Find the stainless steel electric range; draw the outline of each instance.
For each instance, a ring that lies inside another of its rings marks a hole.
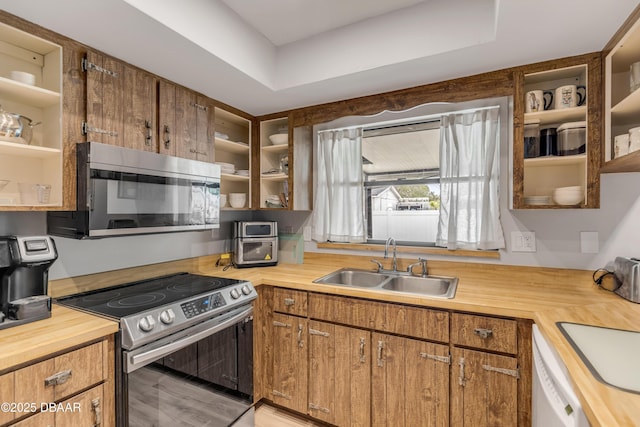
[[[57,303],[119,321],[120,327],[116,340],[116,409],[118,426],[199,426],[228,427],[251,408],[253,391],[252,301],[257,297],[254,287],[247,281],[182,273],[115,286],[57,299]]]

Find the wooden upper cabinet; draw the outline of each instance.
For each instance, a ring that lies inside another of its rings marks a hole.
[[[210,99],[200,95],[188,89],[177,86],[175,88],[175,119],[176,155],[180,157],[210,162],[214,161],[214,106]]]
[[[158,152],[162,154],[176,156],[176,86],[165,81],[160,81],[158,88],[158,139]]]
[[[601,151],[602,62],[600,52],[523,66],[514,71],[514,135],[512,147],[513,164],[511,209],[519,209],[598,208],[600,203],[600,185],[599,174]],[[562,109],[555,89],[569,85],[583,86],[586,97],[584,104]],[[526,111],[526,101],[533,91],[549,92],[554,99],[546,110],[542,105],[539,111]],[[559,187],[580,187],[582,200],[568,205],[557,203],[553,192]],[[581,121],[583,127],[559,132],[561,126],[577,127]],[[545,134],[555,135],[546,139]]]
[[[153,152],[158,152],[158,141],[156,127],[157,103],[157,86],[156,79],[150,74],[125,65],[124,86],[124,142],[126,147],[141,150]]]
[[[87,75],[87,99],[86,120],[82,128],[88,141],[92,141],[125,147],[124,134],[124,64],[109,57],[92,51],[88,51],[83,67]]]
[[[120,146],[129,148],[154,152],[158,151],[156,132],[156,111],[157,99],[156,79],[150,74],[109,57],[89,50],[84,65],[87,75],[87,104],[86,121],[84,125],[87,140]]]

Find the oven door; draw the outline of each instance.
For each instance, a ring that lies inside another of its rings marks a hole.
[[[235,239],[235,258],[236,265],[240,267],[253,266],[261,266],[276,265],[278,258],[278,239],[274,237],[269,238],[241,238]]]
[[[181,425],[219,427],[230,427],[252,407],[253,383],[252,307],[245,306],[208,320],[168,337],[131,351],[122,351],[121,368],[121,391],[117,409],[119,426],[176,426]]]

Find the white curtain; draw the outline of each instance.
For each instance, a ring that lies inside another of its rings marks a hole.
[[[443,115],[441,119],[440,155],[441,197],[440,214],[436,245],[453,249],[496,249],[505,247],[504,239],[500,221],[499,202],[500,125],[499,118],[499,106],[493,108]]]
[[[354,242],[366,242],[366,237],[362,159],[362,128],[339,130],[330,130],[318,132],[315,161],[316,182],[312,223],[312,238],[317,241]]]

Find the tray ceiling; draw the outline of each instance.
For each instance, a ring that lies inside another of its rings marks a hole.
[[[46,0],[0,0],[3,9],[250,113],[257,115],[398,89],[540,61],[601,50],[637,5],[637,0],[617,0],[613,3],[577,0],[528,2],[515,0],[193,0],[68,0],[61,2]]]

